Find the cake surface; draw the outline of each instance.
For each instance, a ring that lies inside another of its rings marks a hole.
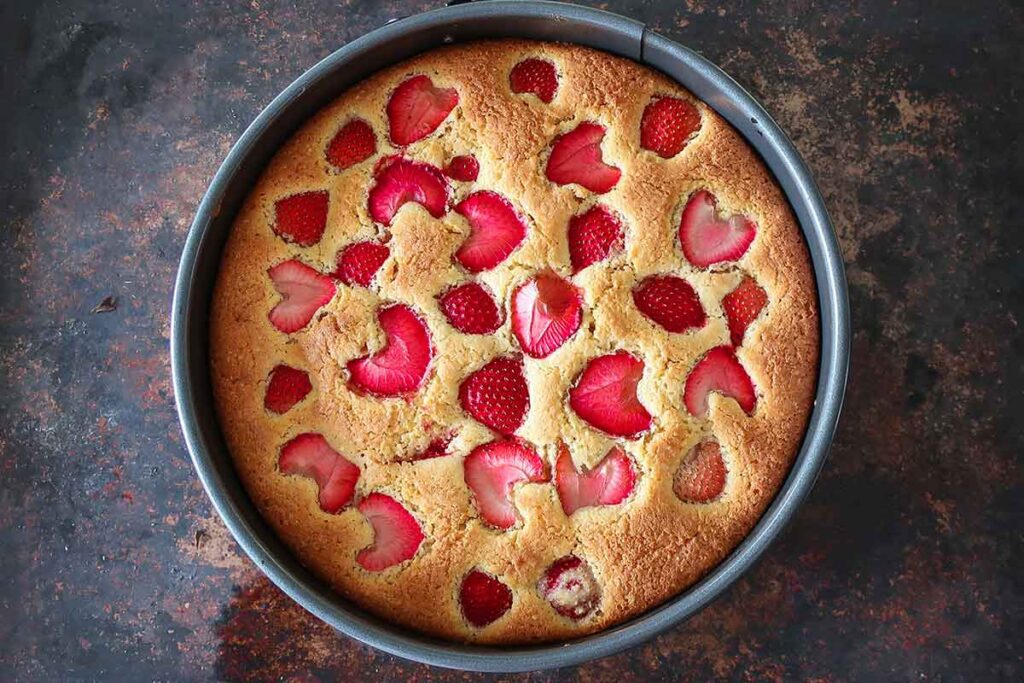
[[[742,540],[773,498],[795,458],[811,408],[818,362],[818,316],[811,267],[802,237],[782,193],[757,156],[729,125],[675,82],[636,63],[575,45],[495,40],[445,47],[380,72],[346,92],[306,123],[275,156],[239,212],[223,255],[211,312],[211,369],[218,415],[242,481],[259,510],[301,561],[347,598],[398,624],[456,641],[511,643],[567,639],[606,628],[658,605],[700,579]]]

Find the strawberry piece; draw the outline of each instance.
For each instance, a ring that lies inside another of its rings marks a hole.
[[[570,219],[568,230],[568,242],[573,275],[593,264],[606,259],[614,252],[622,250],[624,245],[624,226],[617,216],[609,209],[602,205],[595,205],[587,211]]]
[[[390,255],[390,251],[388,247],[378,242],[370,241],[364,241],[350,244],[343,248],[336,256],[337,265],[334,275],[346,284],[369,287],[377,272]]]
[[[491,361],[467,377],[460,386],[459,395],[461,405],[466,412],[480,423],[502,434],[511,435],[522,425],[529,409],[529,393],[523,370],[522,358],[513,357],[500,357]]]
[[[306,476],[314,480],[319,488],[319,506],[325,512],[333,514],[338,512],[351,501],[360,472],[358,467],[332,448],[322,435],[314,433],[303,433],[290,440],[281,449],[278,462],[279,471],[286,474]]]
[[[588,564],[578,557],[571,555],[556,560],[547,570],[538,583],[538,589],[541,594],[561,616],[574,620],[581,620],[590,614],[597,606],[600,599],[598,585]]]
[[[756,225],[743,215],[735,214],[719,219],[716,199],[711,193],[701,190],[691,197],[682,214],[679,230],[679,234],[683,253],[692,264],[699,267],[706,267],[726,261],[735,261],[744,255],[755,237]]]
[[[332,299],[336,291],[335,285],[331,278],[296,260],[286,260],[268,269],[268,274],[276,290],[282,298],[269,313],[270,322],[279,330],[286,333],[293,333],[305,327],[320,308]]]
[[[456,260],[470,272],[476,273],[494,268],[508,257],[525,238],[527,229],[524,222],[507,199],[492,191],[480,191],[470,195],[456,206],[454,210],[466,218],[470,227],[470,234],[454,255]]]
[[[708,503],[719,497],[724,490],[727,474],[727,470],[718,442],[710,440],[701,442],[694,447],[681,464],[674,477],[673,490],[682,501],[693,503]]]
[[[517,440],[491,442],[477,447],[464,459],[464,473],[465,481],[473,496],[482,518],[489,524],[500,529],[508,529],[516,524],[516,511],[511,500],[512,489],[519,483],[539,483],[548,481],[548,474],[544,463],[531,448]]]
[[[643,113],[640,126],[640,144],[642,148],[652,151],[664,158],[671,158],[681,151],[700,127],[701,119],[699,111],[692,103],[673,97],[658,97],[648,104]]]
[[[264,404],[267,410],[277,414],[283,414],[305,398],[313,388],[307,372],[282,364],[276,366],[270,373],[265,395]]]
[[[353,119],[344,125],[331,140],[326,149],[326,157],[328,162],[339,169],[346,169],[369,158],[375,153],[377,148],[375,135],[372,128],[367,122],[360,119]]]
[[[720,346],[710,350],[693,368],[687,377],[684,389],[684,403],[691,414],[699,418],[704,418],[708,414],[710,393],[715,392],[736,400],[742,410],[748,414],[752,413],[756,404],[755,388],[749,376],[738,360],[732,348],[728,346]]]
[[[563,510],[567,516],[584,507],[619,504],[631,495],[636,481],[636,472],[630,459],[620,447],[613,447],[592,470],[577,471],[568,449],[564,444],[560,444],[555,467],[555,485]]]
[[[425,449],[411,458],[412,461],[432,459],[445,456],[449,454],[449,446],[453,436],[449,434],[435,438],[429,443]]]
[[[767,294],[752,277],[746,276],[735,289],[724,297],[722,301],[722,306],[727,318],[733,346],[740,346],[747,329],[752,322],[757,319],[767,303]]]
[[[544,272],[515,289],[512,300],[512,329],[526,355],[536,358],[546,357],[562,346],[579,328],[582,320],[582,298],[579,290],[567,281],[550,272]]]
[[[458,92],[453,88],[439,88],[434,86],[430,78],[425,75],[418,75],[407,79],[396,88],[389,99],[386,110],[389,122],[389,132],[391,141],[397,146],[408,145],[425,137],[436,130],[457,104],[459,100]]]
[[[585,421],[595,428],[614,436],[634,439],[651,427],[652,417],[637,397],[637,387],[644,371],[644,362],[624,350],[593,359],[582,372],[576,384],[569,392],[569,403],[573,410]]]
[[[621,177],[621,170],[603,162],[601,143],[605,134],[605,127],[594,123],[584,122],[572,131],[555,138],[546,168],[546,175],[548,179],[557,184],[565,185],[575,183],[595,193],[605,193],[612,189]]]
[[[513,93],[521,94],[526,93],[532,93],[545,103],[550,103],[556,94],[558,83],[557,73],[554,64],[546,60],[530,58],[516,64],[511,71],[509,77],[510,87]]]
[[[403,304],[396,304],[380,310],[378,314],[378,321],[387,338],[386,345],[375,354],[351,361],[347,365],[353,384],[356,388],[378,396],[391,397],[413,392],[420,387],[426,375],[433,353],[430,335],[427,326],[411,308]]]
[[[703,327],[707,318],[698,296],[690,284],[683,279],[672,275],[657,275],[646,278],[633,290],[633,299],[639,311],[669,332],[682,333],[691,329]]]
[[[479,172],[479,164],[476,158],[471,155],[454,156],[445,168],[444,173],[449,177],[457,181],[470,182],[477,180]]]
[[[330,194],[326,191],[311,191],[291,195],[275,202],[275,222],[273,228],[276,234],[286,241],[305,247],[311,246],[319,242],[326,228]]]
[[[502,314],[490,293],[481,284],[474,282],[468,282],[447,290],[439,299],[441,309],[450,324],[461,332],[468,334],[486,334],[494,332],[502,323]]]
[[[389,227],[395,215],[402,206],[409,202],[420,203],[434,218],[440,218],[446,213],[449,196],[449,188],[446,179],[437,168],[429,164],[414,161],[398,156],[392,156],[382,160],[377,166],[374,173],[374,183],[369,192],[368,199],[369,213],[373,220]]]
[[[481,571],[474,569],[465,576],[461,584],[459,594],[459,600],[462,613],[468,623],[477,628],[482,628],[497,620],[511,608],[513,600],[512,592],[509,587],[497,579]]]
[[[410,559],[414,556],[422,543],[424,536],[419,523],[400,503],[390,496],[374,491],[362,499],[358,505],[359,510],[373,528],[374,538],[372,545],[361,550],[358,554],[356,560],[363,569],[374,572],[381,571]]]

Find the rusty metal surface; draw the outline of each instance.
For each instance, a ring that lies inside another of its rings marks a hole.
[[[1023,432],[1024,341],[1018,326],[1024,311],[1024,149],[1021,141],[1024,10],[1007,2],[894,3],[872,0],[847,7],[791,0],[763,3],[606,2],[599,6],[640,19],[716,61],[753,92],[788,131],[816,174],[838,229],[850,278],[855,336],[850,392],[833,455],[809,501],[763,562],[699,617],[640,648],[572,670],[533,675],[535,680],[768,679],[1020,679],[1024,674],[1024,531]],[[177,256],[197,202],[229,146],[260,108],[308,66],[346,41],[395,17],[440,5],[435,2],[259,2],[227,4],[46,2],[18,0],[0,7],[0,406],[0,679],[462,680],[487,678],[411,665],[341,638],[284,597],[240,553],[211,509],[190,467],[174,414],[168,367],[168,313]]]

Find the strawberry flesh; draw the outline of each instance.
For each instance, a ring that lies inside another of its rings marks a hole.
[[[292,195],[279,200],[274,205],[275,217],[274,230],[282,239],[304,247],[311,246],[319,242],[326,228],[329,204],[329,195],[327,191],[311,191]]]
[[[599,589],[595,578],[587,563],[577,556],[570,555],[555,561],[547,570],[538,583],[538,590],[559,615],[574,620],[581,620],[593,612],[599,601]]]
[[[455,259],[470,272],[476,273],[494,268],[506,259],[519,245],[525,238],[527,229],[525,223],[507,199],[492,191],[480,191],[470,195],[456,206],[454,210],[465,217],[470,227],[470,234],[455,254]]]
[[[610,435],[633,439],[651,427],[652,417],[637,397],[637,387],[644,371],[644,362],[624,350],[593,359],[582,372],[576,384],[569,392],[570,407],[588,424]]]
[[[510,435],[524,423],[529,407],[529,395],[521,358],[511,357],[500,357],[489,362],[464,380],[459,391],[460,402],[464,410],[477,421],[501,434]]]
[[[475,157],[471,155],[454,156],[444,169],[444,173],[449,177],[455,180],[465,182],[471,182],[477,179],[479,172],[479,163]]]
[[[449,454],[449,447],[452,439],[452,435],[445,435],[433,439],[424,449],[410,459],[413,461],[432,459],[445,456]]]
[[[578,289],[567,281],[550,272],[545,272],[531,279],[515,290],[512,301],[512,329],[525,354],[535,358],[545,358],[559,348],[579,329],[582,319],[582,298]]]
[[[400,396],[414,391],[420,387],[427,373],[433,354],[430,335],[427,326],[411,308],[403,304],[396,304],[381,310],[378,314],[378,321],[387,338],[386,345],[375,354],[348,362],[348,368],[353,386],[358,389],[377,396],[388,397]]]
[[[575,183],[594,193],[606,193],[614,187],[621,177],[621,171],[616,167],[606,164],[603,160],[601,144],[605,134],[605,127],[586,121],[573,130],[558,137],[554,140],[545,173],[547,178],[556,184],[565,185]]]
[[[307,325],[319,309],[333,298],[337,288],[331,278],[296,260],[287,260],[269,268],[268,274],[276,290],[282,297],[270,312],[268,317],[273,325],[283,333],[292,333],[298,331]]]
[[[518,94],[532,93],[545,103],[550,103],[556,94],[558,83],[557,71],[554,64],[546,60],[530,58],[517,63],[510,72],[509,78],[511,91]]]
[[[278,466],[281,472],[286,474],[306,476],[314,480],[319,488],[319,506],[323,511],[333,514],[338,512],[351,501],[360,472],[358,466],[348,460],[330,446],[322,435],[314,433],[302,433],[291,440],[282,447],[279,455]]]
[[[400,503],[390,496],[374,491],[362,499],[358,505],[359,510],[373,528],[374,538],[372,545],[361,550],[356,558],[359,565],[365,570],[374,572],[381,571],[410,559],[415,555],[424,539],[424,535],[418,522]]]
[[[283,414],[305,398],[313,388],[307,372],[282,364],[277,366],[270,372],[266,390],[264,404],[268,411],[278,414]]]
[[[748,414],[752,413],[756,404],[756,396],[753,384],[748,374],[740,363],[731,347],[727,346],[720,346],[710,350],[691,370],[686,381],[684,391],[684,403],[691,414],[699,418],[706,418],[709,407],[709,397],[712,392],[717,392],[727,397],[735,399],[742,410]]]
[[[633,290],[633,299],[639,311],[669,332],[682,333],[689,330],[703,327],[707,318],[698,296],[690,284],[681,278],[669,275],[657,275],[646,278]]]
[[[643,113],[640,126],[641,147],[654,152],[664,158],[671,158],[681,151],[700,127],[701,123],[700,113],[694,105],[682,99],[671,97],[658,97],[648,104]]]
[[[488,443],[477,447],[464,460],[464,475],[466,484],[472,493],[481,517],[489,524],[499,529],[510,529],[516,522],[516,511],[511,499],[513,488],[520,483],[539,483],[548,481],[548,474],[544,463],[532,449],[518,441],[508,440]]]
[[[555,485],[563,510],[567,516],[582,508],[593,506],[616,505],[622,502],[631,495],[636,483],[636,472],[630,459],[620,447],[613,447],[593,469],[577,471],[568,449],[564,444],[560,444],[558,456],[555,467]]]
[[[570,219],[568,230],[568,242],[573,275],[593,264],[605,260],[614,252],[622,250],[624,245],[624,227],[618,217],[608,208],[600,204],[594,206],[587,211]]]
[[[722,306],[727,318],[732,344],[737,347],[741,344],[747,329],[752,322],[757,319],[767,303],[767,294],[752,277],[746,276],[735,289],[724,297],[722,301]]]
[[[727,476],[727,470],[718,442],[710,440],[701,442],[694,447],[681,464],[674,477],[673,490],[682,501],[693,503],[708,503],[719,497],[723,492]]]
[[[373,220],[389,227],[395,215],[402,206],[409,202],[419,203],[435,218],[440,218],[446,213],[449,196],[449,186],[443,174],[434,166],[397,156],[393,156],[382,160],[377,166],[374,173],[374,183],[369,192],[368,201],[369,213]]]
[[[727,217],[719,217],[716,198],[709,192],[702,190],[694,194],[688,202],[682,214],[679,230],[680,241],[684,255],[693,265],[703,268],[720,263],[739,259],[746,253],[755,236],[756,230],[755,224],[745,216],[734,214]]]
[[[459,601],[462,613],[467,622],[476,628],[483,628],[500,618],[511,608],[513,600],[512,592],[507,585],[490,575],[474,569],[465,576],[461,584],[459,594]]]
[[[425,137],[436,130],[458,103],[459,99],[457,91],[453,88],[437,88],[427,75],[418,75],[407,79],[399,85],[391,95],[386,108],[389,125],[390,140],[397,146],[408,145]]]
[[[347,285],[357,285],[365,287],[369,287],[374,277],[380,268],[390,255],[389,247],[373,240],[349,244],[337,254],[337,265],[334,275]]]
[[[458,330],[467,334],[486,334],[494,332],[502,323],[502,314],[490,293],[481,284],[474,282],[468,282],[447,290],[440,298],[439,303],[442,311],[450,324]]]
[[[367,122],[360,119],[353,119],[344,125],[335,135],[328,144],[326,151],[326,157],[329,163],[339,169],[345,169],[368,159],[375,153],[377,148],[375,135],[372,128]]]

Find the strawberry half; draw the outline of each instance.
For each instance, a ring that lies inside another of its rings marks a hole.
[[[471,182],[477,179],[479,172],[479,163],[475,157],[471,155],[454,156],[444,169],[444,173],[449,177],[455,180],[465,182]]]
[[[264,405],[267,410],[277,414],[283,414],[305,398],[313,388],[307,372],[282,364],[276,366],[270,373],[265,394]]]
[[[480,191],[470,195],[453,209],[467,219],[471,232],[455,254],[455,259],[470,272],[477,273],[494,268],[507,258],[525,238],[527,229],[525,223],[507,199],[492,191]]]
[[[593,264],[606,259],[614,252],[622,250],[624,245],[624,226],[617,216],[609,209],[602,205],[595,205],[587,211],[570,219],[568,230],[568,243],[573,275]]]
[[[586,122],[579,125],[575,129],[556,138],[546,167],[546,175],[549,180],[557,184],[564,185],[575,183],[595,193],[605,193],[612,189],[621,177],[621,170],[603,162],[601,143],[605,134],[605,127],[594,123]]]
[[[270,312],[268,317],[273,325],[283,333],[292,333],[298,331],[307,325],[318,310],[332,299],[336,291],[335,285],[331,278],[296,260],[287,260],[268,269],[268,274],[277,292],[281,295],[282,299]]]
[[[439,88],[434,86],[430,78],[425,75],[418,75],[407,79],[396,88],[389,99],[386,109],[389,122],[389,132],[391,141],[397,146],[408,145],[425,137],[436,130],[457,104],[459,100],[458,92],[453,88]]]
[[[529,409],[529,393],[523,370],[522,358],[512,357],[500,357],[491,361],[467,377],[460,386],[459,396],[461,405],[466,412],[480,423],[502,434],[511,435],[522,425]]]
[[[390,255],[389,248],[381,243],[372,241],[365,241],[347,245],[337,254],[335,276],[347,285],[359,285],[365,287],[369,287],[374,277],[380,268]]]
[[[490,293],[481,284],[474,282],[467,282],[446,291],[439,299],[441,309],[450,324],[459,331],[468,334],[488,334],[498,329],[502,323],[502,314]]]
[[[412,392],[420,387],[426,375],[433,353],[430,335],[427,326],[411,308],[403,304],[396,304],[378,311],[378,321],[387,338],[384,347],[373,355],[350,361],[347,365],[354,387],[377,396],[392,397]]]
[[[742,410],[748,414],[752,413],[756,404],[755,388],[748,374],[740,363],[731,347],[727,346],[720,346],[710,350],[693,368],[687,377],[684,389],[684,402],[689,412],[700,419],[706,417],[709,407],[709,396],[713,391],[736,400]]]
[[[603,505],[615,505],[624,501],[633,491],[636,480],[636,472],[630,459],[620,447],[613,447],[599,463],[591,470],[577,471],[568,449],[564,444],[560,444],[555,467],[555,485],[563,510],[567,516],[584,507]]]
[[[736,214],[723,218],[718,217],[717,202],[712,193],[702,190],[694,194],[688,202],[682,214],[679,230],[679,235],[683,252],[687,259],[695,266],[704,267],[727,261],[735,261],[744,255],[755,237],[756,227],[754,223],[744,216]]]
[[[532,93],[545,103],[550,103],[556,94],[558,83],[557,71],[553,63],[546,60],[530,58],[516,64],[511,71],[509,77],[510,87],[513,93],[521,94],[526,93]]]
[[[273,228],[276,234],[286,241],[305,247],[311,246],[319,242],[326,228],[329,204],[329,193],[325,191],[311,191],[291,195],[274,202],[275,220]]]
[[[598,585],[589,566],[579,557],[571,555],[555,561],[547,570],[538,583],[538,589],[541,594],[561,616],[574,620],[580,620],[588,616],[596,607],[600,598]]]
[[[382,160],[377,166],[374,173],[374,183],[369,192],[368,201],[369,213],[373,220],[389,227],[395,215],[404,204],[411,202],[420,203],[434,218],[440,218],[446,213],[449,196],[449,185],[442,173],[434,166],[397,156],[392,156]]]
[[[648,104],[643,113],[640,126],[640,143],[642,148],[652,151],[664,158],[671,158],[681,151],[700,127],[701,119],[699,111],[692,103],[673,97],[658,97]]]
[[[701,442],[694,447],[681,464],[674,477],[673,490],[682,501],[693,503],[708,503],[719,497],[724,490],[727,474],[727,470],[718,442],[710,440]]]
[[[279,469],[282,473],[309,477],[315,481],[319,489],[319,506],[324,512],[335,514],[351,501],[360,472],[358,466],[348,460],[330,446],[322,435],[314,433],[302,433],[286,443],[281,449],[278,462]]]
[[[489,524],[500,529],[508,529],[516,524],[516,511],[510,497],[513,489],[519,483],[539,483],[548,481],[548,475],[544,463],[533,450],[521,442],[510,440],[489,443],[476,447],[464,460],[464,473],[465,481],[473,496],[482,518]]]
[[[418,522],[403,506],[390,496],[374,491],[362,499],[358,505],[359,510],[373,528],[374,538],[372,545],[361,550],[358,554],[356,560],[363,569],[374,572],[381,571],[410,559],[415,555],[424,539],[424,535]]]
[[[533,358],[545,358],[559,348],[579,329],[582,319],[582,298],[578,289],[570,283],[551,272],[544,272],[515,289],[512,300],[512,329],[524,352]]]
[[[634,439],[651,427],[652,417],[637,397],[637,387],[644,371],[644,362],[624,350],[615,353],[593,359],[582,372],[576,384],[569,392],[569,402],[571,407],[581,418],[592,426],[613,436]]]
[[[707,318],[698,296],[690,284],[683,279],[672,275],[657,275],[646,278],[633,291],[633,299],[639,311],[669,332],[682,333],[692,329],[703,327]]]
[[[747,329],[752,322],[757,319],[767,303],[767,294],[752,277],[746,276],[735,289],[723,298],[722,303],[723,310],[726,315],[731,336],[733,346],[740,346]]]
[[[513,600],[512,592],[509,587],[497,579],[481,571],[474,569],[465,576],[460,586],[459,595],[460,610],[468,623],[477,628],[482,628],[497,620],[511,608]]]
[[[339,169],[346,169],[369,158],[375,153],[377,148],[375,135],[372,128],[366,121],[359,119],[353,119],[344,125],[331,140],[326,149],[326,157],[328,162]]]

